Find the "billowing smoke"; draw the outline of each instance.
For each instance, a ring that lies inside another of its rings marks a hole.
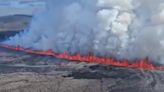
[[[46,0],[47,4],[47,11],[41,13],[34,16],[30,28],[4,42],[6,44],[24,46],[22,47],[43,50],[51,49],[57,52],[69,52],[71,55],[79,52],[82,56],[91,52],[95,54],[94,55],[107,57],[112,56],[120,59],[125,58],[131,59],[130,60],[147,57],[153,61],[157,61],[164,64],[164,0]]]

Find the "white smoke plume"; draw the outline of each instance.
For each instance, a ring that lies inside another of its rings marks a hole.
[[[45,12],[35,15],[32,21],[30,28],[21,33],[11,38],[3,43],[17,46],[18,45],[27,48],[37,49],[42,50],[52,49],[56,52],[68,52],[71,54],[80,53],[84,55],[91,52],[98,56],[103,56],[107,57],[112,56],[116,57],[120,59],[127,58],[131,60],[136,59],[143,58],[147,57],[152,60],[160,63],[164,63],[164,0],[46,0],[47,5],[47,9]]]

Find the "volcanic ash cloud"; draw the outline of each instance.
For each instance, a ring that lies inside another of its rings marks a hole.
[[[67,52],[71,54],[80,53],[81,55],[85,55],[91,52],[95,55],[107,57],[111,56],[116,57],[120,59],[127,58],[131,60],[139,58],[143,58],[147,57],[153,61],[159,61],[160,63],[164,63],[164,4],[164,0],[61,0],[46,0],[47,6],[47,10],[39,14],[35,15],[32,21],[30,28],[19,34],[15,36],[4,42],[6,44],[17,46],[21,46],[27,48],[42,50],[52,49],[56,52]]]

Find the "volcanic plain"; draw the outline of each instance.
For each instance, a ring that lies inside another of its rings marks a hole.
[[[77,61],[73,61],[63,60],[48,56],[37,55],[25,53],[20,51],[16,51],[10,50],[4,48],[0,48],[0,92],[164,92],[164,71],[153,71],[134,69],[127,68],[121,67],[116,67],[108,65],[90,64],[82,62]],[[13,36],[18,33],[24,29],[28,29],[29,24],[31,20],[31,16],[19,15],[15,15],[11,16],[0,17],[0,41],[6,40],[8,37]]]

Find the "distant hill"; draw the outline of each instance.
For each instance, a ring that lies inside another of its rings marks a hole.
[[[32,16],[22,15],[10,15],[12,16],[8,16],[0,17],[0,41],[4,41],[2,40],[9,38],[10,36],[14,36],[15,34],[19,32],[25,28],[27,28],[31,20]]]
[[[32,16],[22,15],[13,15],[9,16],[6,16],[0,17],[0,29],[1,33],[3,31],[17,31],[21,30],[26,27],[27,27],[29,23],[31,20]]]

